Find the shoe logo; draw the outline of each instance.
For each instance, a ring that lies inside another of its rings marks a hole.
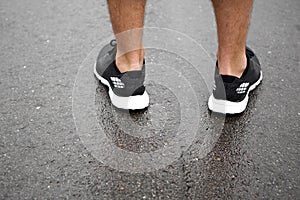
[[[117,77],[110,77],[110,78],[114,85],[114,87],[119,88],[124,88],[125,84]]]
[[[242,94],[246,92],[247,88],[249,85],[249,83],[242,83],[236,90],[236,91],[238,94]]]

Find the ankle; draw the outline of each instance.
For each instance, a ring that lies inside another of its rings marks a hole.
[[[218,52],[217,54],[218,64],[219,73],[223,75],[228,75],[235,76],[239,78],[241,77],[243,73],[247,66],[247,58],[245,53],[235,54],[231,55],[225,54],[225,55]]]
[[[116,57],[116,63],[117,67],[121,73],[123,73],[127,71],[130,71],[141,70],[143,65],[144,57],[145,53],[144,49],[138,49],[140,50],[136,50],[123,54],[125,55],[118,55],[118,51]]]

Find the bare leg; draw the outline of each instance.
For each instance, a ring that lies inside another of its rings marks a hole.
[[[217,56],[218,62],[219,73],[225,75],[232,75],[238,77],[240,77],[246,67],[247,61],[245,53],[245,49],[248,27],[250,20],[251,13],[253,0],[212,0],[214,8],[216,19],[218,31],[218,43],[219,43]]]
[[[142,40],[142,30],[144,23],[144,15],[146,0],[107,0],[113,29],[117,42],[117,47],[116,64],[118,68],[121,72],[136,70],[140,70],[142,66],[145,52],[143,47]]]

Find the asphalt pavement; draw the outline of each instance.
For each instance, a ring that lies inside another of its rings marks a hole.
[[[145,26],[160,28],[163,32],[156,31],[147,52],[147,86],[152,97],[149,110],[134,112],[116,111],[109,103],[105,87],[98,85],[93,76],[90,63],[94,59],[100,43],[112,35],[106,1],[28,0],[0,1],[1,34],[0,101],[0,199],[222,199],[300,199],[299,127],[300,111],[299,101],[300,85],[299,78],[300,0],[273,0],[255,1],[247,45],[255,50],[261,62],[264,76],[263,82],[251,95],[248,109],[242,115],[222,117],[209,112],[206,105],[209,92],[209,72],[200,70],[212,69],[217,47],[216,29],[211,1],[151,0],[147,2]],[[87,139],[92,118],[104,131],[94,137],[108,138],[102,145],[111,145],[123,153],[132,152],[131,156],[146,155],[161,149],[176,148],[169,155],[157,154],[147,165],[141,156],[139,162],[118,157],[118,150],[106,152]],[[186,76],[191,78],[190,85],[161,76],[169,72],[159,65],[172,66],[176,77]],[[81,104],[85,96],[75,95],[79,91],[86,91],[86,107]],[[112,156],[112,160],[100,160],[105,153]],[[90,110],[93,115],[84,118],[84,113]],[[189,125],[190,121],[184,119],[195,119],[196,125]],[[197,100],[199,107],[193,107],[193,98]],[[192,52],[200,46],[199,54]],[[175,83],[179,89],[171,90]],[[199,69],[203,77],[198,76]],[[184,137],[176,133],[181,131]],[[158,33],[163,33],[161,39]]]

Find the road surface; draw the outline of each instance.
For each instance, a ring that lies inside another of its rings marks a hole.
[[[262,84],[250,97],[249,109],[242,115],[227,117],[224,126],[210,147],[209,151],[202,155],[197,135],[189,148],[181,152],[180,157],[169,165],[152,172],[134,173],[119,171],[102,163],[90,151],[84,143],[74,123],[72,106],[74,82],[80,65],[89,54],[101,41],[112,34],[106,1],[28,0],[11,0],[0,2],[1,32],[1,52],[0,83],[1,93],[0,106],[0,199],[299,199],[300,194],[299,145],[299,130],[300,110],[299,101],[300,85],[299,80],[300,2],[296,0],[267,0],[255,2],[249,34],[248,43],[258,55],[262,64],[264,79]],[[213,60],[217,45],[213,10],[210,1],[162,1],[148,1],[145,22],[146,27],[163,27],[183,33],[202,45]],[[169,118],[157,107],[153,111],[131,114],[135,121],[142,128],[150,120],[154,128],[160,127],[163,120],[169,119],[169,128],[178,125],[181,113],[177,112],[178,103],[174,94],[160,95],[169,89],[162,86],[154,89],[149,82],[149,90],[156,102],[163,102]],[[107,98],[104,87],[98,86],[96,93],[97,116],[103,127],[110,126],[112,108],[106,103]],[[174,55],[149,49],[149,56],[175,59]],[[126,117],[122,118],[122,113],[114,113],[119,118],[113,122],[122,124]],[[206,119],[208,110],[199,113],[198,117]],[[194,128],[204,130],[205,125]],[[125,136],[123,143],[131,138]],[[127,151],[135,149],[122,147]]]

